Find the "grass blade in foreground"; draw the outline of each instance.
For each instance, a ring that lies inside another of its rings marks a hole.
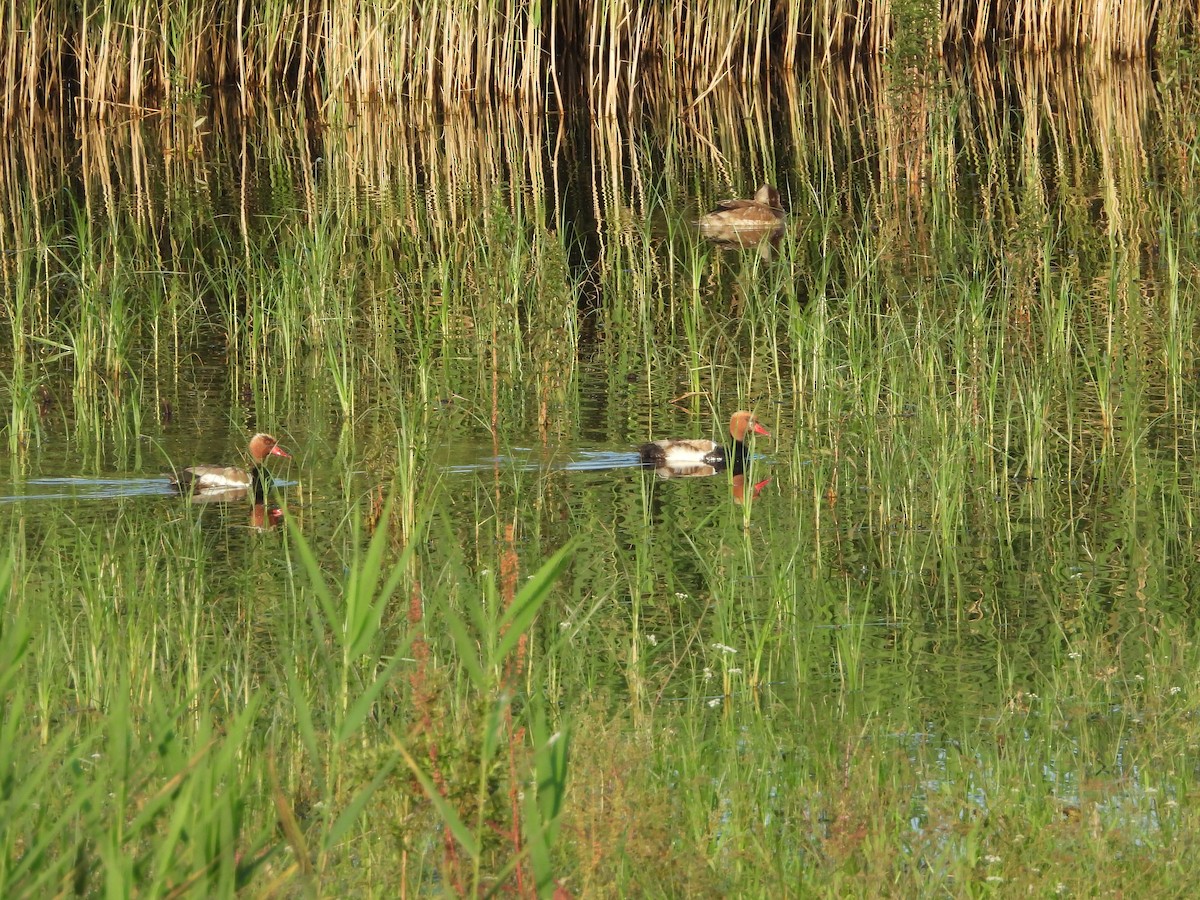
[[[554,553],[518,592],[512,593],[517,574],[510,529],[500,593],[491,585],[483,591],[492,602],[478,604],[473,620],[478,633],[471,637],[470,626],[451,610],[445,610],[454,647],[472,661],[459,663],[471,676],[468,704],[475,721],[463,732],[448,733],[446,725],[430,716],[420,717],[406,738],[393,734],[394,744],[433,807],[448,838],[442,858],[446,880],[456,890],[478,895],[485,887],[500,890],[515,871],[520,885],[525,875],[521,867],[528,853],[536,854],[534,879],[540,886],[552,883],[548,849],[554,832],[552,818],[561,807],[566,775],[565,741],[548,753],[545,724],[533,726],[538,747],[531,756],[523,742],[524,728],[513,721],[514,688],[532,624],[575,551],[571,543]],[[426,683],[435,674],[422,666],[414,677],[419,704],[432,703]],[[540,695],[525,697],[525,713],[543,724],[545,716]],[[503,774],[501,748],[510,748],[508,779]],[[427,647],[422,639],[413,650],[418,660],[427,658]],[[522,785],[527,796],[538,800],[523,804],[515,802]],[[470,784],[470,765],[478,772],[475,785]],[[422,746],[427,761],[417,759],[416,746]],[[505,610],[496,601],[501,594],[508,598]],[[503,790],[506,779],[510,803],[506,805]],[[474,748],[460,746],[465,739],[474,741]],[[478,648],[484,653],[483,659],[472,659]],[[451,768],[451,761],[462,757],[464,762]],[[458,851],[466,852],[467,860],[459,860]]]

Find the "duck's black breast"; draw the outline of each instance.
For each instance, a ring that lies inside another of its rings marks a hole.
[[[745,443],[740,441],[735,443],[730,454],[732,473],[735,476],[743,475],[749,467],[750,461],[750,455]]]

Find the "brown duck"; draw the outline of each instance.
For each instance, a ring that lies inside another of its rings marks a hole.
[[[785,216],[778,190],[770,184],[763,184],[752,199],[734,199],[721,202],[718,208],[700,218],[698,223],[702,236],[719,243],[726,243],[744,246],[753,245],[766,238],[776,238],[782,235]]]

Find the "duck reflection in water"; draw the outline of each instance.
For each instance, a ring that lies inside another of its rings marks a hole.
[[[734,503],[740,506],[745,503],[745,476],[742,474],[734,474],[732,481],[732,498]],[[752,499],[756,499],[764,488],[770,483],[771,479],[767,478],[752,485]]]
[[[758,247],[763,260],[770,260],[774,249],[783,235],[785,216],[778,190],[770,184],[763,184],[752,199],[735,199],[722,201],[717,208],[699,219],[698,224],[701,235],[718,246],[733,247]]]
[[[260,496],[256,496],[256,501],[252,508],[250,522],[250,527],[259,531],[269,530],[280,526],[284,520],[284,510],[279,506],[274,504],[267,506]]]
[[[730,469],[733,477],[733,500],[740,505],[745,500],[746,477],[751,457],[746,441],[749,434],[769,436],[770,432],[757,421],[752,413],[738,410],[731,418],[729,429],[734,442],[728,448],[712,440],[700,439],[667,439],[643,444],[639,448],[639,456],[643,467],[654,469],[657,476],[664,479],[683,477],[708,477]],[[752,497],[756,497],[769,482],[769,478],[752,485]]]

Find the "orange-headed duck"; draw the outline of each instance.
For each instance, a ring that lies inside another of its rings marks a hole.
[[[711,240],[746,245],[755,243],[764,238],[782,233],[784,215],[778,190],[770,184],[763,184],[752,199],[734,199],[721,202],[717,209],[701,217],[698,223],[702,234]]]
[[[254,489],[256,502],[261,503],[263,490],[270,477],[262,467],[268,456],[291,457],[279,444],[276,438],[268,434],[260,433],[252,437],[249,444],[249,452],[254,464],[249,471],[238,467],[228,466],[202,465],[185,468],[172,480],[182,493],[192,493],[200,497],[206,496],[216,499],[241,499],[250,489]]]
[[[769,436],[769,431],[760,424],[751,412],[739,411],[733,414],[729,428],[733,441],[732,447],[727,448],[712,440],[698,439],[666,439],[644,444],[639,447],[640,460],[644,466],[653,466],[659,476],[663,478],[713,475],[731,466],[735,475],[743,474],[750,456],[745,443],[748,432]]]

